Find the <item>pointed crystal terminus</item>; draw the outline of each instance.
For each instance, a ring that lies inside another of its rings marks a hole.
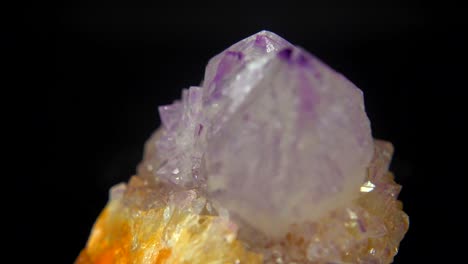
[[[154,176],[182,186],[206,188],[213,198],[220,202],[231,211],[266,233],[282,235],[293,222],[315,219],[329,210],[357,197],[357,190],[362,183],[373,152],[373,144],[369,121],[364,110],[362,92],[348,80],[302,49],[294,46],[273,33],[262,32],[243,40],[211,59],[207,67],[202,87],[193,87],[183,92],[182,100],[159,108],[163,124],[162,135],[155,143],[154,153],[145,163],[152,165]]]
[[[397,198],[400,189],[388,169],[393,151],[392,144],[372,139],[369,119],[365,112],[362,92],[347,79],[301,48],[294,46],[274,33],[262,31],[235,44],[209,60],[201,86],[183,90],[181,100],[159,108],[162,125],[146,143],[144,158],[138,167],[138,173],[127,183],[112,188],[110,202],[96,222],[87,245],[78,258],[77,263],[369,263],[390,263],[408,227],[408,218]]]

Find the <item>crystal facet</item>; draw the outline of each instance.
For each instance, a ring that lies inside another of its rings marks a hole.
[[[263,31],[235,44],[209,61],[201,87],[191,87],[183,91],[181,100],[159,108],[162,126],[146,143],[144,158],[138,168],[138,174],[126,185],[118,185],[111,190],[111,200],[96,223],[87,246],[76,263],[376,263],[387,263],[391,261],[408,227],[408,218],[396,198],[400,189],[388,171],[393,148],[390,143],[372,139],[369,121],[365,112],[362,92],[347,79],[304,50],[291,44],[274,33]]]

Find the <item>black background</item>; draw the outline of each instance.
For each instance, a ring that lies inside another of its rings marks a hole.
[[[116,183],[127,180],[135,171],[135,167],[141,158],[144,142],[159,125],[157,106],[170,103],[179,97],[182,88],[200,83],[208,59],[237,41],[263,29],[270,30],[303,47],[346,76],[364,91],[366,104],[375,137],[392,141],[396,150],[392,168],[403,187],[400,197],[411,220],[410,230],[403,242],[394,263],[452,263],[460,257],[466,244],[466,221],[462,213],[466,206],[465,195],[465,134],[461,129],[466,122],[465,106],[467,83],[466,59],[463,55],[467,45],[465,12],[462,8],[394,3],[380,7],[335,7],[333,3],[318,5],[269,2],[261,5],[230,3],[223,5],[191,8],[181,3],[179,7],[119,7],[109,4],[103,7],[76,7],[24,8],[2,31],[2,44],[8,69],[3,72],[10,85],[3,86],[15,94],[15,102],[3,95],[6,116],[13,116],[11,130],[22,139],[15,141],[16,151],[10,154],[20,165],[6,165],[15,171],[4,179],[13,180],[14,188],[4,187],[4,193],[12,192],[14,204],[4,215],[13,220],[10,244],[16,257],[53,263],[72,263],[85,243],[92,224],[107,201],[108,189]]]

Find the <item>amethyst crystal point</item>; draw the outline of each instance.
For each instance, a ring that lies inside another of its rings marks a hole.
[[[182,100],[168,106],[159,107],[163,128],[150,142],[145,158],[140,169],[140,173],[151,173],[162,180],[186,187],[201,188],[231,212],[255,228],[272,235],[283,235],[291,224],[315,219],[357,197],[366,176],[366,171],[374,152],[369,121],[365,113],[362,92],[348,80],[302,49],[294,46],[271,32],[263,31],[237,43],[211,59],[207,67],[202,87],[193,87],[183,91]]]

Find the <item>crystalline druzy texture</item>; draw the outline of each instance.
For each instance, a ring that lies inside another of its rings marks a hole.
[[[291,226],[287,234],[278,238],[272,238],[269,233],[264,235],[238,221],[231,220],[222,209],[216,210],[211,201],[205,197],[201,189],[187,189],[164,183],[153,178],[138,176],[132,177],[128,184],[120,184],[112,188],[109,203],[96,221],[85,249],[81,253],[75,264],[108,264],[115,263],[156,264],[205,263],[262,264],[296,263],[311,264],[349,263],[390,263],[397,252],[399,243],[408,229],[408,217],[401,209],[403,205],[396,199],[401,187],[395,183],[391,174],[387,171],[392,153],[392,144],[376,140],[374,156],[369,166],[366,178],[357,192],[357,198],[342,207],[332,210],[320,218]]]
[[[362,92],[345,78],[302,49],[294,46],[273,33],[261,32],[232,46],[209,61],[202,87],[193,87],[183,91],[182,100],[159,108],[163,125],[162,136],[149,144],[155,144],[154,152],[144,162],[143,169],[150,170],[157,177],[185,187],[198,187],[206,190],[212,198],[218,201],[232,213],[257,228],[269,234],[284,234],[290,224],[316,218],[356,197],[373,154],[373,144],[369,122],[364,109]]]
[[[159,108],[163,125],[146,143],[144,158],[138,168],[138,172],[127,184],[123,183],[112,188],[109,202],[95,223],[86,246],[79,255],[76,264],[109,264],[113,263],[158,264],[205,263],[262,264],[298,263],[311,264],[352,263],[390,263],[397,252],[399,244],[408,229],[409,220],[397,198],[401,187],[395,183],[388,169],[393,151],[391,143],[372,139],[369,122],[364,110],[362,92],[349,81],[300,48],[295,47],[275,34],[263,31],[236,44],[209,61],[202,86],[183,90],[182,100]]]

